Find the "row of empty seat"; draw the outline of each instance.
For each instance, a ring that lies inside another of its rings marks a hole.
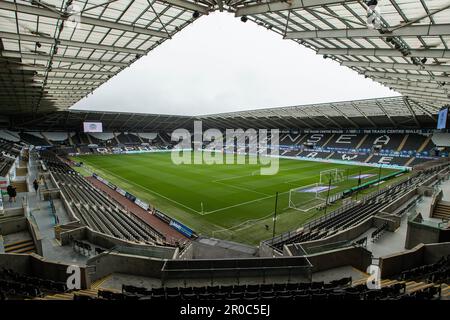
[[[116,202],[100,191],[96,188],[80,175],[74,171],[66,164],[61,161],[57,162],[55,156],[48,152],[43,154],[42,158],[47,160],[46,164],[57,183],[62,193],[70,205],[74,213],[80,222],[94,230],[116,238],[123,239],[134,242],[154,244],[152,243],[162,243],[164,239],[163,235],[132,214],[129,213]]]
[[[96,295],[74,294],[73,300],[90,300],[94,299],[115,300],[144,300],[159,301],[163,300],[176,301],[213,301],[220,302],[225,301],[229,302],[236,301],[254,302],[263,301],[269,302],[278,301],[284,302],[295,301],[354,300],[406,300],[415,299],[428,300],[441,299],[441,286],[434,284],[390,280],[382,280],[380,289],[368,289],[365,278],[352,284],[351,278],[345,278],[329,283],[317,282],[305,283],[238,285],[194,287],[172,287],[148,289],[123,284],[122,291],[99,289]]]
[[[0,271],[0,300],[14,299],[24,299],[34,297],[40,297],[55,292],[67,292],[67,287],[65,283],[39,278],[18,273],[10,269],[2,268]]]
[[[435,172],[433,171],[419,173],[403,182],[394,185],[364,199],[364,201],[337,214],[332,213],[325,217],[317,219],[298,231],[290,233],[288,237],[282,236],[266,241],[266,243],[280,250],[285,244],[298,243],[326,238],[338,232],[349,228],[356,225],[361,222],[378,213],[381,208],[394,201],[430,177]]]

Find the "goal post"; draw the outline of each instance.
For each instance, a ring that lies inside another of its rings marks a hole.
[[[324,170],[320,172],[320,176],[319,183],[323,185],[327,185],[331,183],[339,183],[345,180],[346,175],[346,171],[341,169],[336,168],[334,169]]]
[[[328,189],[328,185],[322,185],[319,183],[309,185],[300,187],[289,190],[289,208],[304,212],[306,212],[310,210],[324,205],[326,200],[326,196]]]

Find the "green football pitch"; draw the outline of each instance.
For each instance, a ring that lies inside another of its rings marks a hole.
[[[279,192],[277,211],[276,230],[277,234],[300,226],[310,220],[324,214],[324,210],[312,209],[306,212],[289,208],[289,190],[319,183],[321,171],[339,169],[341,181],[332,183],[332,188],[328,193],[328,184],[322,193],[304,193],[297,201],[300,208],[303,202],[312,204],[303,208],[313,208],[317,197],[326,198],[327,194],[332,195],[357,185],[359,172],[371,176],[361,181],[365,182],[377,178],[381,170],[377,167],[359,166],[290,159],[280,159],[278,173],[274,175],[259,175],[260,164],[189,164],[176,165],[171,160],[171,153],[161,153],[130,154],[124,155],[91,155],[72,158],[76,161],[82,161],[88,171],[94,172],[170,216],[189,226],[198,233],[225,239],[255,244],[272,236],[273,216],[275,208],[275,194]],[[382,168],[381,175],[385,175],[395,170]],[[339,202],[326,209],[330,212],[337,207]]]

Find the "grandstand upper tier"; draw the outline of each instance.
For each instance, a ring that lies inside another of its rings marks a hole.
[[[408,97],[406,110],[419,108],[432,115],[444,104],[449,102],[449,26],[450,20],[449,5],[445,0],[423,1],[387,1],[380,4],[382,10],[378,25],[373,29],[367,28],[368,7],[364,1],[325,0],[321,1],[297,0],[280,1],[226,0],[193,1],[189,0],[159,0],[151,3],[145,0],[123,1],[79,0],[76,7],[72,6],[72,1],[48,0],[18,1],[6,0],[0,2],[0,32],[1,102],[3,114],[38,113],[66,109],[93,91],[98,87],[202,16],[214,11],[229,11],[244,22],[251,21],[311,49],[325,58],[331,59]]]

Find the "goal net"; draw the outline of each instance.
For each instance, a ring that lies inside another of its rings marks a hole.
[[[320,172],[320,178],[319,183],[323,185],[335,184],[341,182],[345,180],[345,170],[334,168],[336,169],[325,170]]]
[[[323,185],[319,183],[313,184],[296,188],[289,191],[289,208],[290,208],[305,212],[317,207],[323,206],[325,203],[328,189],[328,185]]]

